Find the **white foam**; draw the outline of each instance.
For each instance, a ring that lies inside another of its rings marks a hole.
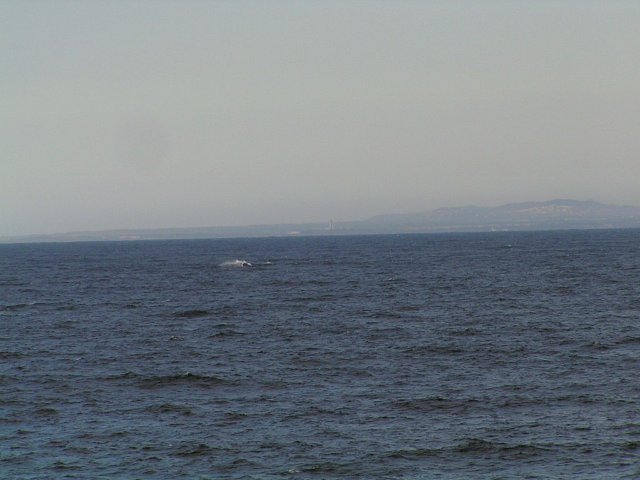
[[[253,265],[246,260],[238,259],[235,260],[222,262],[222,263],[218,265],[221,267],[250,267]]]

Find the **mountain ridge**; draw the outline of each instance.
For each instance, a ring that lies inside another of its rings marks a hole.
[[[412,214],[392,214],[373,217],[367,221],[379,225],[388,225],[434,229],[444,231],[465,231],[512,230],[587,228],[611,228],[640,227],[640,207],[611,205],[589,200],[555,199],[541,202],[526,202],[512,203],[491,207],[474,206],[448,207]]]
[[[75,232],[53,234],[0,237],[0,243],[138,240],[226,238],[243,237],[325,235],[341,235],[407,233],[468,232],[493,231],[546,230],[619,228],[640,228],[640,207],[611,205],[589,200],[554,199],[540,202],[531,201],[505,204],[493,207],[471,205],[454,207],[443,207],[416,213],[397,213],[374,216],[363,220],[342,222],[254,225],[232,227],[226,226],[183,228],[128,229]]]

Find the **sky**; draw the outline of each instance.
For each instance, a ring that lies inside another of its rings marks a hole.
[[[378,214],[418,212],[446,206],[477,205],[569,198],[640,206],[640,2],[633,0],[334,1],[52,0],[0,0],[0,236],[125,228],[152,228],[355,220]]]

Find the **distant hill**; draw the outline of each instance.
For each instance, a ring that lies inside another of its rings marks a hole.
[[[474,206],[443,208],[415,214],[396,214],[376,216],[360,223],[361,227],[388,229],[402,231],[477,231],[510,230],[620,228],[640,227],[640,207],[608,205],[592,201],[582,201],[563,199],[550,200],[552,201],[515,203],[494,207],[482,207]]]
[[[592,201],[582,201],[563,199],[557,199],[552,201],[515,203],[494,207],[484,207],[472,206],[441,208],[420,213],[379,215],[362,221],[344,222],[244,226],[236,227],[218,227],[114,230],[91,232],[77,232],[46,235],[34,235],[15,237],[0,237],[0,243],[135,240],[219,238],[244,237],[322,235],[346,235],[392,233],[407,233],[542,230],[623,228],[640,228],[640,207],[608,205]]]

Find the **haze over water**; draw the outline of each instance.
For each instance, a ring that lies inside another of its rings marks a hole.
[[[92,243],[0,245],[0,477],[16,479],[154,478],[249,479],[376,478],[385,479],[580,479],[639,478],[640,432],[638,362],[640,350],[640,247],[638,230],[590,231]]]

